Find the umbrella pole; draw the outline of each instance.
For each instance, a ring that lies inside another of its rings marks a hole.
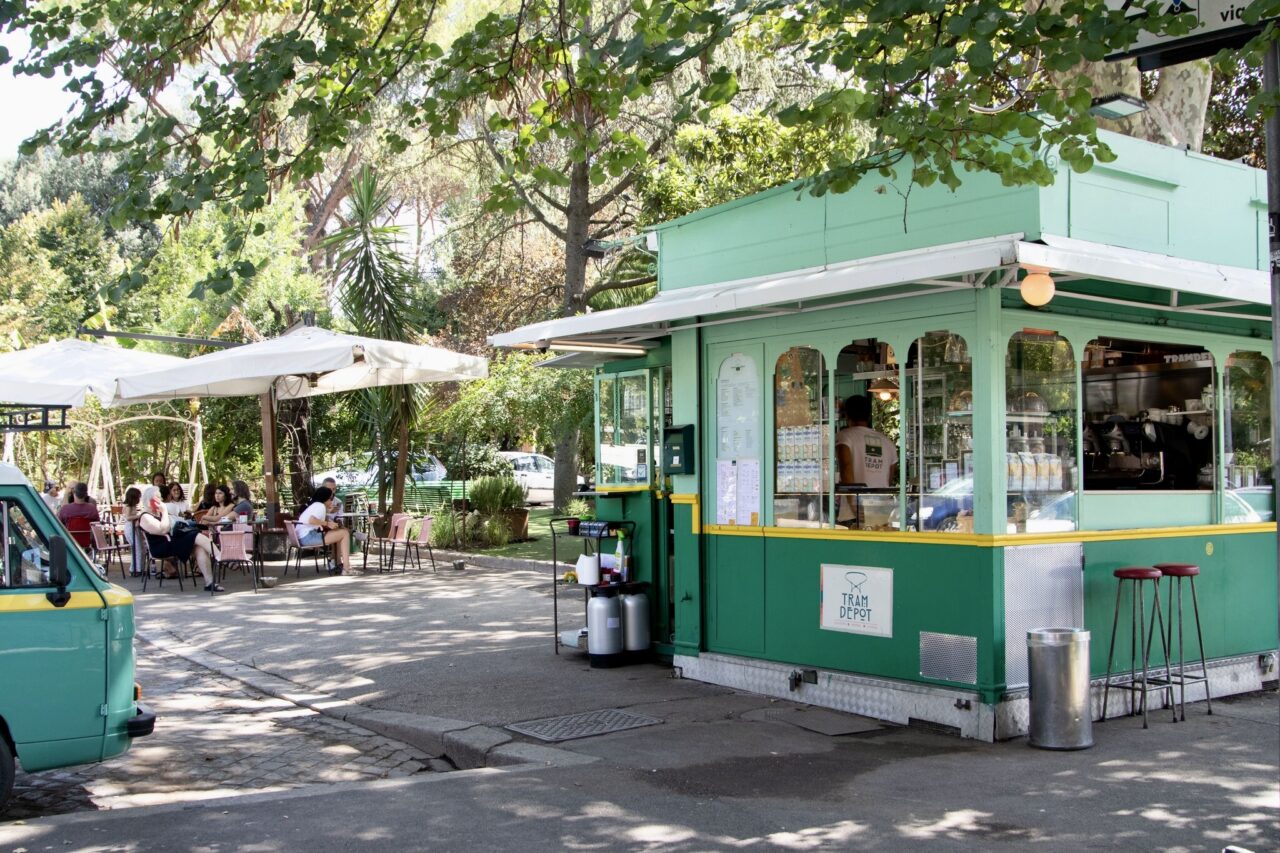
[[[262,426],[263,468],[265,484],[267,524],[274,528],[279,508],[276,479],[278,468],[276,464],[276,422],[273,390],[260,395],[260,403]]]

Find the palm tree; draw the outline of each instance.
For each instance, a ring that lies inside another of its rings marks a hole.
[[[416,343],[422,318],[415,295],[420,276],[400,248],[403,229],[387,222],[391,205],[391,194],[371,168],[365,165],[353,181],[349,198],[348,225],[331,235],[324,244],[336,252],[335,274],[336,296],[343,313],[358,334],[389,340]],[[419,405],[418,387],[401,385],[371,389],[362,409],[371,428],[372,450],[385,450],[384,438],[395,434],[397,450],[392,491],[392,512],[402,510],[408,461],[410,427],[416,421]],[[385,482],[386,453],[378,453],[380,481]],[[385,490],[379,489],[380,504],[385,497]]]

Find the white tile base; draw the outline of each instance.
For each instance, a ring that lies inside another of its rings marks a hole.
[[[697,656],[676,655],[672,661],[682,677],[875,718],[904,725],[914,720],[956,728],[962,737],[991,741],[1025,735],[1028,723],[1028,701],[1025,691],[1014,694],[994,706],[980,703],[977,692],[818,669],[817,684],[802,683],[794,692],[789,687],[790,674],[805,667],[707,652]],[[1214,697],[1259,691],[1265,678],[1274,678],[1275,672],[1265,676],[1257,654],[1209,662],[1210,688]],[[1115,717],[1128,711],[1129,691],[1112,691],[1107,715]],[[1093,719],[1101,718],[1102,686],[1100,678],[1093,686]],[[1204,686],[1188,686],[1187,703],[1203,700]],[[1151,716],[1160,697],[1153,692]]]

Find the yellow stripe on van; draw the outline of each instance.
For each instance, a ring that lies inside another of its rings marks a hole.
[[[62,608],[55,607],[46,597],[46,591],[26,593],[0,593],[0,614],[8,613],[52,611],[64,609],[102,609],[104,597],[95,591],[84,591],[72,592],[69,602]],[[132,602],[132,596],[122,589],[116,595],[116,601],[111,602],[112,592],[105,593],[112,607]],[[122,592],[126,599],[119,597]]]

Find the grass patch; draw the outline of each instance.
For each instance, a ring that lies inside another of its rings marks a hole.
[[[476,549],[473,553],[522,559],[551,561],[552,557],[552,539],[548,521],[554,514],[552,507],[530,507],[529,532],[530,540],[521,542],[512,542],[499,548]],[[580,552],[581,544],[580,540],[561,538],[559,559],[563,562],[574,562]]]

